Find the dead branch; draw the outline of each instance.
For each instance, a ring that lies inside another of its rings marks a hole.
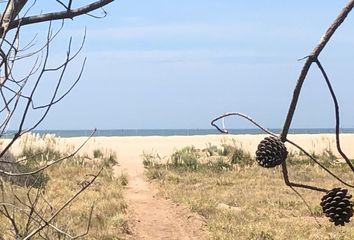
[[[318,59],[320,54],[335,32],[344,21],[354,6],[354,0],[350,0],[327,30],[319,42],[313,50],[310,55],[306,57],[306,61],[301,71],[294,90],[293,95],[281,134],[279,139],[283,142],[288,142],[292,144],[303,152],[313,160],[317,164],[338,181],[347,186],[353,188],[354,186],[345,182],[313,157],[297,144],[288,140],[287,137],[297,104],[301,89],[312,63],[316,63],[324,78],[334,103],[336,120],[336,143],[337,149],[340,154],[345,160],[347,164],[354,173],[354,166],[342,150],[340,145],[339,130],[339,106],[329,79],[324,69]],[[283,176],[285,184],[293,189],[293,187],[298,187],[323,192],[327,192],[328,190],[314,186],[310,186],[302,184],[294,183],[290,182],[287,166],[287,161],[281,162]],[[241,113],[226,113],[213,120],[211,124],[223,133],[227,133],[227,131],[218,127],[215,123],[215,121],[222,119],[226,117],[235,115],[245,118],[270,135],[274,136],[276,135],[260,125],[246,115]]]
[[[70,154],[61,158],[54,160],[50,163],[47,163],[43,166],[37,169],[30,172],[20,172],[14,173],[5,171],[0,169],[0,174],[3,174],[9,176],[26,176],[33,175],[37,173],[41,172],[46,169],[63,161],[71,158],[75,156],[86,144],[93,136],[96,132],[97,130],[95,129],[87,139],[74,151]]]
[[[339,105],[335,94],[330,81],[328,77],[326,72],[317,58],[315,61],[323,76],[325,80],[329,90],[334,103],[335,111],[336,127],[335,125],[336,137],[336,144],[337,150],[346,162],[349,167],[354,171],[354,167],[353,165],[347,156],[343,151],[341,148],[340,141],[340,122],[339,109]]]
[[[95,181],[102,171],[103,169],[103,167],[102,167],[95,176],[74,195],[63,204],[56,212],[39,227],[23,238],[23,240],[25,240],[29,239],[34,236],[43,229],[50,224],[51,221],[63,210],[73,201],[83,192],[90,186],[91,186],[94,181]]]
[[[63,19],[72,19],[78,16],[86,14],[103,7],[109,4],[115,0],[99,0],[81,7],[73,9],[71,7],[71,0],[68,4],[65,11],[47,13],[31,16],[21,18],[9,22],[7,27],[0,28],[0,35],[6,29],[8,30],[22,26],[38,23],[51,21]],[[24,6],[20,2],[18,5],[23,7]],[[22,2],[27,2],[26,0]],[[65,4],[62,5],[66,6]]]
[[[37,15],[31,15],[35,5],[39,5],[36,1],[20,0],[9,0],[3,6],[0,16],[0,137],[8,135],[8,128],[15,128],[15,132],[6,146],[0,150],[0,159],[8,152],[11,146],[23,135],[35,129],[44,121],[51,109],[72,91],[81,78],[87,58],[80,61],[81,65],[78,69],[77,75],[68,76],[67,71],[70,64],[77,60],[86,39],[86,30],[79,48],[72,49],[72,39],[70,38],[65,56],[62,61],[54,66],[49,66],[53,43],[57,38],[64,26],[64,20],[71,19],[84,15],[95,17],[92,12],[99,9],[103,10],[103,17],[107,13],[102,8],[115,0],[93,0],[74,8],[72,0],[64,1],[56,0],[64,9],[64,11],[54,11],[42,12]],[[33,188],[31,184],[27,194],[27,199],[21,199],[14,190],[12,181],[6,191],[1,176],[12,177],[35,176],[48,168],[75,156],[94,134],[95,130],[78,148],[68,155],[39,164],[35,170],[19,171],[7,170],[0,168],[0,188],[1,192],[0,199],[0,214],[7,219],[9,226],[9,234],[16,239],[28,239],[35,237],[48,238],[50,232],[55,232],[69,239],[76,239],[88,234],[91,224],[93,206],[91,209],[86,230],[78,236],[68,232],[56,223],[57,216],[61,212],[96,180],[102,169],[83,185],[79,191],[68,199],[62,206],[56,209],[47,201],[39,188],[36,193],[32,192]],[[35,44],[39,37],[37,33],[29,42],[23,44],[21,35],[22,27],[44,22],[48,22],[48,30],[45,39],[39,39],[43,43]],[[49,92],[49,96],[45,102],[37,102],[42,94],[41,88],[48,76],[52,77],[52,73],[57,73],[53,87]],[[24,74],[17,76],[19,70],[23,72],[20,64],[25,62],[28,68]],[[12,162],[0,160],[0,164],[18,164],[25,159],[20,159]],[[39,201],[46,202],[45,209],[38,209]],[[64,82],[70,76],[71,83],[64,89]],[[57,19],[62,23],[55,26],[51,23]],[[38,113],[37,118],[32,118],[32,113]],[[39,174],[35,180],[40,181]],[[12,193],[12,200],[8,195]],[[51,212],[48,218],[47,211]],[[1,232],[0,238],[4,237]],[[44,229],[48,230],[46,234]]]
[[[281,135],[281,141],[285,141],[287,135],[291,124],[296,107],[301,90],[303,84],[305,80],[309,70],[313,62],[315,62],[318,57],[327,44],[334,33],[338,28],[344,21],[354,6],[354,0],[350,0],[327,30],[320,40],[318,44],[307,58],[305,63],[301,71],[294,90],[293,95],[283,128]]]

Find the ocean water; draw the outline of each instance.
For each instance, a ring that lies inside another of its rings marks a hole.
[[[98,129],[94,136],[188,136],[199,135],[222,134],[215,129],[122,129],[100,130]],[[90,136],[94,130],[36,130],[32,133],[45,134],[54,134],[60,137],[81,137]],[[310,134],[331,133],[335,133],[335,129],[329,128],[314,128],[312,129],[290,129],[289,132],[291,134]],[[228,129],[230,134],[259,134],[263,133],[260,129]],[[354,128],[342,128],[340,133],[354,133]],[[275,133],[280,133],[282,129],[268,129]],[[11,132],[5,136],[6,137],[11,137]]]

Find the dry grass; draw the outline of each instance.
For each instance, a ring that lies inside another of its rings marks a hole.
[[[302,200],[289,188],[284,185],[280,168],[270,169],[264,169],[252,163],[247,159],[243,162],[241,158],[237,158],[240,163],[221,170],[213,165],[206,165],[198,160],[197,167],[190,168],[186,166],[173,166],[169,160],[166,164],[147,164],[147,175],[150,179],[154,179],[160,183],[162,195],[188,206],[194,211],[205,217],[211,234],[211,239],[253,239],[257,240],[284,239],[291,239],[346,240],[354,239],[354,221],[343,227],[335,227],[322,213],[319,203],[323,194],[307,190],[299,190],[310,206],[312,214],[308,210]],[[320,168],[311,164],[305,159],[297,161],[293,155],[292,162],[297,163],[289,167],[290,176],[293,181],[330,188],[341,185],[330,177]],[[338,175],[347,180],[353,182],[353,176],[349,169],[341,165],[330,166]],[[225,164],[235,158],[235,152],[231,151],[224,159]],[[207,152],[209,156],[213,155],[204,150],[195,150],[199,153]],[[240,155],[248,155],[238,150]],[[207,162],[203,156],[203,163]],[[318,220],[321,226],[316,221],[314,217]],[[183,149],[179,151],[187,152]]]
[[[106,155],[102,154],[101,159],[89,157],[76,157],[65,161],[46,170],[45,173],[49,177],[49,181],[40,189],[33,188],[27,196],[28,187],[14,186],[7,182],[3,182],[5,201],[1,200],[0,202],[6,202],[13,203],[18,209],[10,207],[8,208],[15,213],[17,224],[20,227],[21,231],[25,231],[25,223],[28,218],[28,209],[24,205],[29,203],[34,200],[38,192],[42,194],[36,206],[36,211],[48,219],[54,211],[60,207],[84,185],[86,181],[91,179],[93,174],[96,174],[103,165],[104,169],[94,183],[87,189],[71,204],[59,214],[52,224],[73,236],[82,234],[86,231],[90,217],[90,213],[93,206],[92,217],[89,232],[83,239],[124,239],[130,232],[127,222],[126,210],[127,206],[122,195],[122,189],[127,180],[124,176],[114,177],[113,172],[113,166],[116,162],[115,155],[111,151]],[[7,219],[0,213],[0,238],[11,239],[11,225]],[[70,239],[64,234],[60,234],[52,228],[47,228],[40,234],[48,239]],[[29,156],[39,159],[43,159],[40,150],[34,146],[24,148]],[[55,149],[53,146],[45,145],[45,154]],[[32,230],[37,225],[32,222]],[[38,235],[34,239],[41,239]],[[28,195],[33,200],[29,200]],[[16,197],[21,200],[16,200]]]

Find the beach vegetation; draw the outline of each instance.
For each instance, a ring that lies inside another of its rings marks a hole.
[[[233,164],[245,166],[250,166],[254,164],[255,162],[250,153],[244,150],[241,147],[235,146],[232,149],[232,150],[228,156],[230,159],[230,163]]]
[[[200,164],[198,160],[200,156],[200,151],[199,151],[193,146],[188,146],[174,152],[171,156],[169,161],[168,166],[174,168],[184,168],[190,170],[197,170]]]
[[[128,235],[131,231],[127,222],[127,206],[122,194],[123,187],[127,185],[129,177],[124,173],[115,177],[113,169],[114,164],[106,164],[116,160],[116,153],[107,150],[102,159],[98,160],[87,160],[87,155],[76,155],[63,161],[56,167],[47,168],[38,173],[25,176],[1,176],[0,181],[1,190],[0,201],[12,203],[1,209],[0,218],[0,239],[15,239],[14,236],[26,236],[46,221],[52,218],[57,211],[62,208],[51,222],[50,226],[38,234],[44,239],[69,239],[84,233],[85,239],[118,239]],[[7,154],[5,159],[14,163],[9,166],[13,168],[5,170],[16,172],[27,171],[38,168],[59,158],[64,158],[73,147],[63,148],[60,142],[54,141],[55,137],[51,136],[30,134],[20,141],[19,155]],[[84,192],[74,199],[71,198],[84,189]],[[65,205],[69,198],[73,200],[70,204]],[[98,177],[95,181],[91,181],[94,177]],[[2,163],[0,167],[5,167]]]
[[[97,149],[93,150],[93,157],[96,158],[102,158],[104,155],[102,150],[100,149]]]
[[[217,146],[208,144],[206,148],[202,149],[198,149],[193,146],[188,146],[174,151],[170,157],[162,159],[157,153],[143,153],[142,157],[145,168],[158,168],[163,167],[171,169],[179,169],[191,171],[201,171],[205,169],[210,169],[216,171],[226,171],[238,166],[251,166],[256,162],[247,151],[245,151],[239,146],[234,143],[232,144],[224,144]]]
[[[141,156],[143,164],[143,165],[145,168],[149,168],[151,167],[160,165],[164,159],[158,153],[150,152],[143,152]]]
[[[119,164],[117,159],[117,155],[116,152],[112,151],[109,151],[105,153],[102,157],[103,162],[104,166],[108,167],[112,167],[117,165]]]
[[[128,175],[125,173],[123,172],[122,171],[118,177],[118,180],[121,186],[127,186],[129,181],[128,179]]]
[[[300,197],[284,184],[280,167],[272,169],[265,169],[258,166],[253,157],[239,146],[232,144],[225,146],[217,146],[207,145],[206,149],[198,149],[188,146],[174,152],[169,159],[158,164],[150,164],[146,171],[147,177],[159,184],[161,196],[187,206],[205,219],[212,239],[293,239],[295,235],[297,239],[354,239],[354,228],[352,222],[341,228],[335,227],[324,215],[320,206],[321,193],[299,189],[299,191],[309,206],[309,210]],[[288,166],[292,181],[315,185],[330,189],[337,184],[325,171],[316,165],[304,155],[294,151],[290,151],[288,157],[289,162]],[[351,179],[352,175],[344,165],[331,163],[328,167],[346,180]],[[330,163],[334,158],[325,148],[322,153],[316,155],[325,158]]]

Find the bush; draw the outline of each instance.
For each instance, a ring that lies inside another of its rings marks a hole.
[[[239,147],[234,146],[236,145],[223,144],[221,149],[219,149],[215,146],[210,145],[203,150],[197,149],[192,146],[188,146],[176,151],[171,155],[170,160],[166,167],[179,169],[180,168],[194,171],[204,169],[209,169],[215,171],[226,170],[230,170],[232,167],[232,165],[236,165],[247,166],[253,165],[254,161],[250,154]],[[145,163],[148,166],[150,160],[144,159]],[[154,157],[146,156],[150,159]]]
[[[238,147],[234,147],[231,153],[230,158],[230,163],[233,164],[238,164],[244,166],[246,166],[253,165],[254,161],[255,160],[251,157],[250,153],[246,152],[242,149]]]
[[[222,148],[220,150],[219,148],[218,154],[221,156],[228,156],[233,152],[234,148],[234,146],[232,145],[226,144],[222,144]]]
[[[311,157],[315,158],[316,160],[326,167],[332,167],[339,164],[339,163],[336,156],[331,149],[332,148],[326,148],[320,153],[316,153],[313,151],[310,153]],[[315,163],[312,159],[302,152],[289,152],[287,158],[287,162],[291,165],[311,165],[311,166],[315,165]]]
[[[96,158],[102,158],[104,156],[103,152],[99,149],[95,149],[93,152],[93,157]]]
[[[221,158],[217,158],[219,159],[209,161],[207,165],[206,163],[207,168],[214,171],[221,171],[230,170],[232,166],[231,165],[230,163],[225,161],[224,158],[219,157]]]
[[[171,158],[169,163],[168,166],[174,168],[185,168],[191,170],[197,170],[199,166],[199,162],[198,160],[200,156],[200,155],[199,151],[193,146],[183,147],[182,149],[175,152],[171,155]]]
[[[145,168],[148,168],[162,164],[161,163],[161,158],[158,154],[154,153],[149,153],[143,152],[142,156],[143,160],[143,164]]]
[[[208,147],[202,150],[202,151],[206,153],[207,155],[207,157],[218,155],[219,155],[219,150],[217,146],[213,145],[210,144],[210,143],[206,146]]]
[[[128,178],[127,174],[122,172],[119,176],[118,179],[119,182],[121,186],[127,186],[129,181],[128,182]]]
[[[31,172],[38,169],[41,165],[40,161],[36,161],[37,157],[39,159],[43,159],[42,155],[38,156],[30,152],[31,153],[30,157],[26,158],[28,157],[22,153],[20,159],[24,159],[21,161],[17,161],[17,159],[11,152],[7,151],[0,160],[5,162],[0,163],[0,169],[6,172],[17,173],[24,173]],[[10,176],[6,174],[0,174],[0,177],[4,180],[16,185],[28,187],[36,187],[34,188],[44,187],[47,183],[50,177],[42,171],[35,174],[19,176]]]
[[[103,160],[103,163],[105,167],[112,167],[118,164],[117,157],[116,153],[114,152],[108,152],[106,156],[102,156]]]

